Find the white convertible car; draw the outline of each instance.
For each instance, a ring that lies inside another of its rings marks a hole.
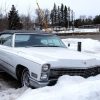
[[[77,75],[85,77],[96,75],[99,73],[100,73],[100,68],[96,63],[96,59],[85,55],[79,52],[75,51],[68,50],[61,40],[55,35],[39,32],[16,31],[5,31],[0,34],[0,67],[15,78],[21,82],[22,86],[24,85],[28,86],[41,87],[48,85],[49,83],[54,81],[58,79],[58,77],[59,77],[66,74],[67,75]]]

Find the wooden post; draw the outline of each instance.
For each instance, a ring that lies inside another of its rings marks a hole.
[[[81,42],[78,42],[78,45],[77,50],[81,52]]]

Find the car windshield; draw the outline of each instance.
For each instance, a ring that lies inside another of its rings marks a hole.
[[[15,37],[15,47],[66,47],[63,42],[62,42],[60,38],[59,38],[55,35],[47,35],[41,34],[43,35],[37,34],[31,34],[27,33],[29,34],[16,34]]]

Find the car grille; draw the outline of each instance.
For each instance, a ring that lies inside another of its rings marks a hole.
[[[100,67],[93,67],[95,68],[81,69],[64,69],[66,68],[60,69],[52,69],[50,70],[49,79],[56,79],[61,76],[64,75],[78,76],[81,76],[86,78],[90,76],[94,76],[100,73]]]

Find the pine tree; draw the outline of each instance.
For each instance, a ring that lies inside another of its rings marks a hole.
[[[95,16],[94,21],[93,19],[94,24],[100,24],[100,15],[96,15],[98,16]]]
[[[67,22],[68,24],[68,18],[67,20],[68,15],[68,11],[66,6],[65,5],[64,12],[64,25],[67,29],[68,25]]]
[[[71,10],[69,6],[68,8],[67,15],[68,25],[67,23],[68,27],[69,29],[70,23],[70,10]]]
[[[63,28],[64,24],[64,6],[65,5],[61,4],[61,25]]]
[[[59,5],[58,7],[58,26],[62,25],[61,24],[61,15]]]
[[[20,18],[18,14],[18,10],[17,12],[16,9],[14,5],[13,4],[11,10],[8,14],[8,29],[11,30],[22,29],[22,23],[20,22]]]
[[[72,9],[71,11],[70,7],[68,7],[65,5],[61,4],[60,8],[59,6],[57,7],[56,8],[56,4],[54,4],[53,10],[52,10],[50,15],[52,16],[50,16],[51,20],[53,26],[59,26],[69,28],[70,26],[70,24],[71,26],[73,21],[71,21],[72,16],[71,18],[71,13]]]
[[[58,12],[55,2],[54,5],[53,10],[52,10],[50,15],[51,21],[53,26],[56,26],[58,23]]]
[[[54,26],[54,17],[53,10],[52,10],[50,15],[50,19],[51,19],[52,26]]]
[[[55,3],[54,5],[53,11],[54,15],[54,24],[56,27],[57,21],[57,8]]]

